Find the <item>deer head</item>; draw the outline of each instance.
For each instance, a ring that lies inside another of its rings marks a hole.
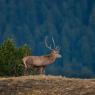
[[[51,44],[50,47],[47,42],[47,36],[45,39],[45,45],[50,51],[51,49],[51,53],[55,58],[59,58],[63,57],[59,54],[60,48],[59,47],[55,45],[55,42],[52,36],[52,40],[54,48],[51,48]]]

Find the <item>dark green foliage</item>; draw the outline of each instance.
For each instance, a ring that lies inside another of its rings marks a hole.
[[[23,75],[24,69],[24,67],[22,63],[22,59],[23,57],[31,54],[31,50],[30,49],[27,45],[23,45],[22,47],[18,48],[16,48],[14,41],[12,39],[8,39],[4,41],[3,44],[0,45],[0,76],[14,76]]]

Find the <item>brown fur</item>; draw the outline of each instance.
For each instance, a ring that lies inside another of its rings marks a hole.
[[[25,67],[25,71],[26,70],[32,67],[40,67],[40,72],[42,75],[44,67],[48,65],[48,64],[52,64],[56,59],[57,57],[58,59],[59,53],[57,50],[53,50],[50,54],[42,56],[27,56],[22,59]]]

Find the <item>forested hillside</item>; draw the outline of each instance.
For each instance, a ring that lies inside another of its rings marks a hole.
[[[1,42],[8,37],[9,37],[13,38],[16,42],[18,47],[24,44],[28,44],[31,49],[32,47],[32,55],[40,55],[49,53],[49,50],[45,48],[44,42],[45,36],[49,36],[49,42],[50,44],[52,35],[55,39],[56,45],[59,45],[61,48],[62,59],[57,60],[55,63],[51,65],[46,68],[46,74],[61,75],[63,75],[71,77],[86,77],[88,78],[95,77],[95,1],[93,0],[0,0],[0,42]]]

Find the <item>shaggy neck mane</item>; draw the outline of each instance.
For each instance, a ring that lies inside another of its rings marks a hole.
[[[54,61],[56,59],[54,55],[51,53],[45,56],[52,61]]]

